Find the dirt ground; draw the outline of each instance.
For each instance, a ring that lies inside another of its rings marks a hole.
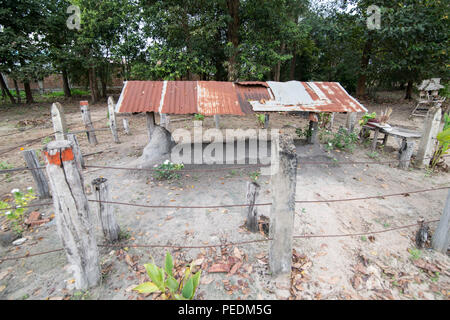
[[[196,297],[200,299],[450,299],[450,258],[430,249],[416,250],[414,240],[417,227],[369,236],[294,239],[294,247],[292,280],[290,288],[276,284],[268,269],[268,242],[254,243],[237,247],[170,250],[180,268],[194,260],[204,272]],[[243,208],[209,209],[153,209],[116,205],[113,210],[126,238],[123,248],[100,248],[103,275],[101,285],[86,292],[76,292],[63,251],[0,263],[0,299],[147,299],[158,298],[156,294],[145,297],[131,290],[138,284],[147,280],[141,266],[154,260],[161,267],[166,250],[153,248],[131,248],[130,244],[147,244],[204,245],[262,239],[265,235],[250,233],[243,228],[245,213]],[[246,185],[256,169],[247,169],[184,173],[179,180],[157,182],[149,173],[89,168],[83,171],[88,198],[93,199],[89,186],[92,180],[101,176],[108,179],[113,201],[158,205],[205,205],[245,203]],[[401,197],[348,202],[296,204],[294,235],[333,235],[383,230],[416,223],[420,216],[430,220],[440,219],[444,205],[447,189]],[[449,173],[434,174],[420,169],[399,170],[395,164],[345,165],[304,165],[298,170],[296,200],[338,199],[378,195],[447,186],[449,182]],[[98,147],[89,145],[85,134],[77,135],[83,154],[102,152],[84,158],[88,165],[130,166],[140,156],[148,138],[143,116],[129,116],[131,135],[119,134],[121,144],[113,144],[110,131],[97,131]],[[25,142],[51,133],[50,104],[0,109],[0,136],[15,132],[17,123],[26,120],[37,127],[19,134],[1,137],[0,150],[5,150]],[[320,161],[333,159],[358,161],[397,160],[398,142],[392,138],[384,150],[379,150],[375,160],[369,157],[367,148],[360,145],[351,153],[334,151],[327,153],[322,146],[313,146],[297,141],[298,160]],[[0,247],[0,258],[61,248],[61,243],[53,221],[40,227],[28,230],[22,235],[28,239],[23,245]],[[375,102],[362,101],[369,110],[379,112],[389,106],[394,109],[390,124],[421,131],[423,118],[409,118],[413,105],[387,93]],[[0,175],[0,194],[2,200],[8,199],[13,188],[23,189],[34,185],[31,174],[26,171]],[[270,118],[271,128],[283,128],[295,132],[295,128],[306,127],[306,120],[287,114],[273,114]],[[256,116],[221,116],[222,128],[257,128]],[[83,129],[78,102],[64,103],[69,127],[73,130]],[[0,163],[16,167],[25,166],[21,150],[17,149],[0,154]],[[95,128],[106,127],[106,103],[90,106]],[[270,180],[268,176],[259,176],[261,190],[257,203],[271,202]],[[193,129],[193,116],[172,116],[171,128]],[[91,213],[96,226],[98,244],[103,243],[96,216],[96,207],[91,203]],[[228,273],[207,272],[220,263],[233,267]],[[36,209],[46,218],[54,214],[52,205]],[[336,115],[333,130],[345,124],[346,115]],[[41,149],[49,140],[43,140],[23,148],[28,149]],[[270,217],[270,206],[257,208],[260,214]],[[213,117],[204,121],[204,127],[214,127]],[[4,231],[8,226],[2,216],[0,220]],[[433,232],[436,226],[434,222],[430,227]]]

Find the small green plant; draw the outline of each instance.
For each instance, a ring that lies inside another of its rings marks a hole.
[[[192,273],[189,264],[185,269],[183,277],[179,280],[176,279],[173,273],[174,264],[173,263],[173,259],[169,252],[167,252],[165,260],[165,268],[160,268],[153,263],[144,265],[145,268],[151,280],[152,281],[143,283],[133,289],[134,290],[145,294],[157,292],[161,293],[163,299],[176,300],[193,300],[195,293],[200,281],[201,270],[194,274]]]
[[[171,162],[167,159],[163,164],[157,165],[155,165],[156,170],[155,171],[155,178],[158,180],[169,180],[178,179],[181,177],[179,173],[176,172],[184,168],[184,164],[175,164]]]
[[[265,124],[265,114],[256,114],[257,121],[259,125],[264,126]]]
[[[366,112],[359,121],[359,124],[361,127],[367,124],[369,119],[375,119],[377,115],[376,112],[371,112],[373,113],[369,114]]]
[[[51,137],[46,137],[42,140],[42,144],[45,145],[46,145],[52,141]]]
[[[70,299],[71,300],[91,300],[91,297],[89,291],[75,291]]]
[[[435,169],[437,165],[441,160],[444,155],[448,153],[448,151],[450,148],[450,117],[448,113],[447,113],[445,114],[444,115],[444,124],[443,131],[438,134],[436,138],[437,140],[436,145],[437,143],[436,149],[434,153],[430,162],[430,169],[433,170]]]
[[[254,172],[252,172],[249,174],[251,179],[255,182],[257,181],[260,175],[260,172],[256,171]]]
[[[367,241],[367,237],[365,236],[361,236],[361,240],[365,242]]]
[[[22,234],[23,230],[22,226],[23,222],[23,217],[25,210],[23,207],[27,206],[32,200],[37,198],[32,188],[30,186],[26,192],[22,192],[18,189],[13,189],[11,192],[14,198],[14,205],[0,200],[0,209],[4,209],[12,207],[16,208],[5,212],[4,214],[10,223],[11,228],[14,232],[18,234]]]
[[[195,117],[195,120],[199,121],[203,121],[205,117],[203,116],[205,115],[199,114],[195,114],[194,119]]]
[[[306,139],[311,136],[312,132],[310,131],[312,130],[306,129],[297,128],[296,131],[297,136],[300,138],[304,138]]]
[[[377,159],[379,158],[379,154],[375,151],[371,152],[369,152],[366,154],[370,157],[369,158],[373,159]]]
[[[0,170],[5,170],[12,169],[14,166],[5,161],[1,161],[0,164]],[[5,173],[5,176],[9,181],[8,177],[9,178],[11,177],[11,173]]]
[[[431,277],[431,281],[436,282],[440,281],[439,280],[440,273],[439,272],[435,272],[435,276]]]
[[[420,259],[422,252],[420,249],[415,248],[412,248],[408,249],[409,254],[410,252],[411,257],[409,257],[413,260],[417,260]]]
[[[357,140],[358,140],[357,134],[353,132],[349,133],[345,128],[341,127],[342,128],[339,128],[338,132],[332,133],[331,137],[326,143],[325,148],[329,151],[335,149],[339,149],[344,151],[353,152],[355,148]]]

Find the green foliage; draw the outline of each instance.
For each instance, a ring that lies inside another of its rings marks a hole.
[[[186,265],[184,274],[182,278],[178,280],[175,277],[173,271],[174,267],[173,258],[168,251],[166,255],[164,268],[160,268],[153,263],[144,265],[144,266],[151,281],[143,283],[134,288],[135,291],[146,294],[150,293],[159,292],[162,294],[163,299],[178,300],[191,300],[194,298],[196,290],[200,282],[201,270],[194,274],[191,271],[191,267]]]
[[[358,138],[357,134],[354,132],[349,133],[345,128],[341,127],[338,131],[339,132],[331,133],[331,136],[327,142],[326,140],[326,146],[325,146],[328,150],[337,149],[350,152],[353,152],[356,146],[356,141],[357,143]]]
[[[444,155],[448,154],[448,150],[450,149],[450,117],[448,113],[447,112],[444,116],[444,126],[443,131],[438,134],[436,138],[437,140],[437,146],[432,158],[430,162],[430,170],[434,170],[439,162],[440,162]]]
[[[373,113],[369,114],[366,112],[362,117],[360,121],[359,119],[359,124],[361,127],[367,124],[369,119],[375,119],[377,115],[376,112],[371,112]]]
[[[378,159],[379,157],[379,156],[378,152],[374,151],[372,152],[368,152],[367,155],[372,159]]]
[[[256,182],[258,179],[260,175],[260,172],[256,171],[255,172],[251,172],[249,175],[252,180],[252,181]]]
[[[10,203],[2,201],[0,201],[0,209],[4,209],[12,207],[16,207],[16,209],[11,209],[7,211],[2,210],[1,212],[3,212],[10,224],[11,228],[15,233],[20,234],[23,232],[22,224],[24,220],[23,218],[25,211],[24,207],[28,205],[32,200],[37,198],[33,190],[30,186],[26,192],[22,192],[18,189],[12,189],[11,193],[14,199],[14,203]]]
[[[203,121],[205,117],[203,116],[205,115],[199,114],[195,114],[194,119],[198,121]]]
[[[422,252],[420,249],[414,248],[410,248],[411,249],[408,249],[409,254],[410,252],[410,258],[413,260],[417,260],[421,258]]]
[[[296,131],[297,136],[300,138],[304,138],[306,139],[311,136],[312,133],[310,129],[305,129],[297,128]]]
[[[265,114],[256,114],[257,121],[258,125],[259,125],[263,127],[265,123]]]
[[[179,173],[176,172],[184,168],[184,164],[175,164],[171,162],[167,159],[163,164],[157,165],[155,165],[155,169],[154,174],[155,178],[159,180],[169,180],[178,179],[181,177]]]

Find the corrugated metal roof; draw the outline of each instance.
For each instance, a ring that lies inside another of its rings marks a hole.
[[[197,113],[205,115],[225,114],[242,115],[257,112],[286,111],[333,112],[364,112],[368,110],[347,93],[338,82],[301,82],[297,81],[281,82],[260,82],[254,81],[231,83],[233,82],[203,81],[127,81],[116,106],[116,112],[122,113],[127,112],[158,112],[170,114],[193,114]]]

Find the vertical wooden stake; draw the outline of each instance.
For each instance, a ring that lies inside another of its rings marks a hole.
[[[268,129],[269,125],[269,121],[270,119],[269,114],[266,113],[265,115],[264,124],[264,129]]]
[[[408,169],[410,164],[410,160],[413,152],[415,143],[412,141],[405,138],[402,141],[402,145],[399,151],[400,156],[399,159],[399,168],[402,169]]]
[[[80,171],[85,168],[85,165],[82,153],[81,152],[77,138],[75,134],[67,134],[67,140],[71,142],[72,142],[72,146],[74,155],[78,168]]]
[[[154,112],[146,112],[147,126],[147,128],[149,140],[151,140],[152,134],[154,130],[155,126],[155,116]]]
[[[25,160],[28,168],[33,169],[31,171],[37,188],[37,192],[40,199],[44,199],[51,198],[50,191],[49,193],[49,188],[46,177],[42,169],[36,169],[40,167],[40,164],[36,154],[35,150],[26,150],[22,152],[22,153]]]
[[[247,185],[247,202],[250,206],[246,207],[247,213],[247,215],[246,226],[249,231],[256,232],[258,231],[257,212],[257,207],[254,206],[258,195],[260,190],[260,185],[254,182],[248,182]]]
[[[75,279],[75,287],[80,290],[85,290],[98,284],[101,276],[98,249],[91,219],[88,201],[84,189],[82,177],[75,162],[71,141],[61,140],[49,143],[46,147],[45,153],[47,161],[46,168],[53,196],[53,200],[55,211],[57,229],[63,245]]]
[[[107,179],[103,178],[97,178],[92,181],[93,192],[95,192],[96,200],[99,201],[97,204],[98,215],[101,225],[103,231],[104,237],[108,242],[114,242],[119,240],[120,228],[116,221],[113,213],[113,209],[111,204],[105,202],[111,202],[111,197],[109,193],[109,188],[107,183]]]
[[[439,224],[432,237],[432,245],[433,249],[442,253],[446,254],[450,244],[450,189],[448,192],[446,201],[442,216],[441,216]]]
[[[374,135],[371,147],[371,150],[372,152],[376,151],[376,147],[378,142],[378,137],[380,130],[380,128],[376,127],[374,130]]]
[[[310,119],[309,126],[309,134],[307,138],[307,143],[311,144],[315,144],[317,143],[318,131],[318,122],[316,121],[311,121]]]
[[[115,143],[120,143],[120,141],[118,137],[116,122],[115,113],[115,106],[114,99],[110,96],[108,99],[108,105],[109,121],[109,125],[112,133],[113,139]]]
[[[56,102],[57,103],[53,103],[51,109],[51,113],[53,125],[56,140],[64,140],[65,138],[64,134],[68,131],[67,128],[65,115],[63,107],[60,103]]]
[[[357,116],[357,112],[347,112],[347,114],[346,127],[349,133],[351,133],[354,131],[356,123]]]
[[[123,118],[123,125],[124,131],[126,135],[130,135],[130,132],[128,120],[127,118]]]
[[[291,272],[293,232],[295,208],[295,200],[297,173],[297,160],[296,149],[292,137],[282,133],[279,138],[271,142],[275,144],[271,165],[273,169],[271,178],[272,194],[272,200],[270,226],[270,238],[272,238],[269,249],[269,265],[273,275],[287,274]]]
[[[220,129],[220,115],[214,115],[215,125],[216,129]]]
[[[88,101],[80,101],[80,106],[82,117],[83,122],[87,131],[87,137],[90,144],[97,145],[98,143],[92,122],[90,114],[89,106]]]

